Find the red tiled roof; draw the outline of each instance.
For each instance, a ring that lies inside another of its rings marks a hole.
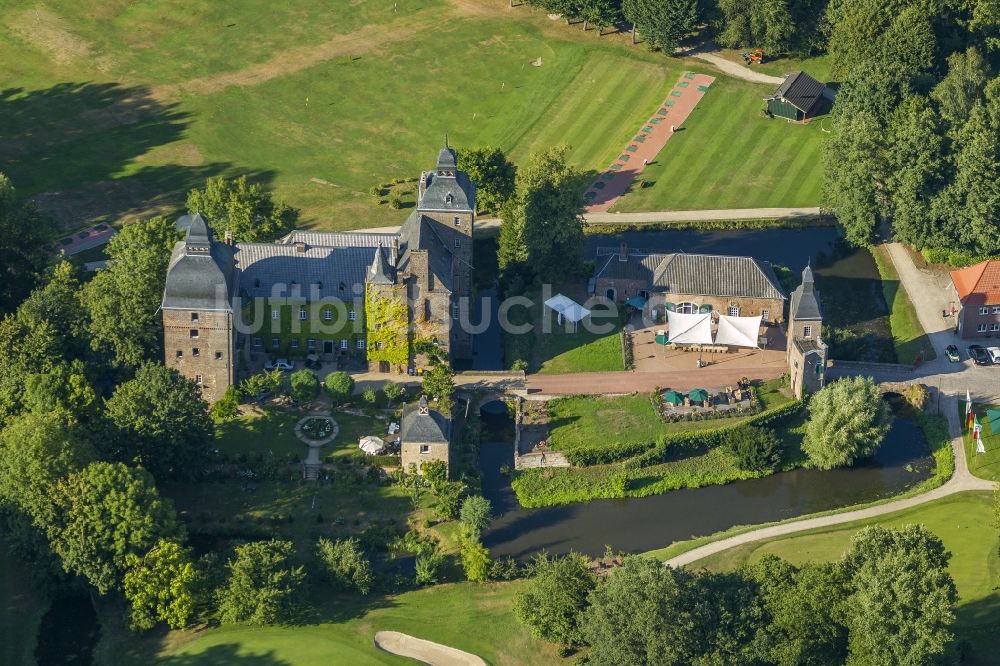
[[[1000,260],[988,260],[950,273],[961,303],[967,305],[1000,304]]]

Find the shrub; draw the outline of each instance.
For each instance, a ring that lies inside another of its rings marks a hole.
[[[914,409],[918,411],[922,410],[929,397],[929,391],[923,384],[911,384],[904,390],[903,395],[908,404]]]
[[[440,571],[444,562],[444,556],[436,547],[432,550],[426,550],[417,554],[415,564],[415,582],[419,585],[429,585],[437,583],[440,575]]]
[[[492,562],[489,555],[489,551],[477,539],[468,536],[462,539],[460,558],[467,580],[474,582],[488,582],[492,566]]]
[[[372,388],[368,388],[363,391],[362,396],[364,401],[369,404],[374,404],[377,399],[377,395],[376,391]]]
[[[398,192],[392,192],[389,197],[389,207],[394,210],[402,209],[402,200]]]
[[[382,391],[386,398],[389,407],[391,408],[393,402],[402,397],[405,393],[405,388],[401,385],[391,381],[387,381],[382,387]]]
[[[229,386],[221,399],[211,406],[211,414],[214,420],[221,422],[233,419],[238,415],[239,397],[239,390],[234,386]]]
[[[353,391],[355,382],[353,378],[347,373],[342,371],[337,371],[327,375],[324,382],[325,388],[328,394],[333,399],[336,404],[347,399]]]
[[[470,536],[477,538],[489,524],[491,517],[492,507],[490,502],[486,498],[477,495],[468,497],[462,502],[460,513],[460,519],[463,527]]]
[[[308,370],[300,370],[293,373],[290,378],[290,394],[295,401],[304,403],[315,399],[318,394],[320,386],[319,381],[315,374]]]
[[[741,469],[757,472],[772,472],[777,469],[781,462],[782,453],[780,441],[774,431],[770,429],[748,426],[742,426],[729,432],[725,448],[728,453],[733,456]]]
[[[374,575],[369,561],[362,550],[360,541],[355,538],[351,538],[334,541],[321,537],[317,542],[316,549],[316,554],[323,568],[324,575],[331,584],[340,589],[355,589],[363,595],[367,595],[371,589],[374,579]]]

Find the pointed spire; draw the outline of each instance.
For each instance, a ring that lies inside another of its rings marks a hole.
[[[391,276],[391,270],[380,241],[376,247],[372,263],[369,269],[365,280],[370,284],[393,284],[394,282]]]
[[[811,289],[814,282],[814,278],[813,273],[811,269],[811,263],[807,261],[807,265],[804,269],[802,273],[802,285],[810,285],[807,287]]]
[[[197,213],[191,217],[191,223],[187,231],[185,239],[185,252],[188,254],[205,254],[209,252],[211,248],[211,233],[206,221],[200,213]]]
[[[450,146],[446,134],[444,147],[440,150],[437,161],[437,169],[439,173],[443,171],[451,172],[452,176],[457,168],[457,156],[455,151]]]

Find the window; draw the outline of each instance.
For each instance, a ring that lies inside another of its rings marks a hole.
[[[696,304],[688,302],[677,304],[676,312],[683,314],[696,314],[698,309]]]
[[[203,384],[203,376],[199,374],[198,373],[195,377],[195,383],[200,386]]]
[[[985,306],[979,308],[979,314],[982,315],[987,315],[989,312],[989,307]]]
[[[383,347],[383,343],[380,341],[376,341],[376,348],[377,350],[381,350]]]
[[[356,348],[359,350],[363,350],[365,347],[365,340],[363,339],[358,339],[356,342]]]
[[[461,248],[462,244],[461,239],[455,239],[454,244],[455,248]]]
[[[420,445],[420,453],[422,454],[426,454],[430,452],[430,446],[425,444],[421,444],[423,445]]]
[[[199,313],[195,312],[191,312],[193,313],[190,313],[191,321],[195,322],[199,321]]]
[[[812,336],[812,326],[803,326],[803,337],[809,340]]]
[[[300,307],[299,314],[299,319],[302,320],[306,320],[308,316],[307,309],[304,307]]]
[[[176,358],[183,358],[183,351],[181,350],[177,350],[176,353]]]
[[[356,311],[352,309],[348,311],[348,317],[349,321],[355,321],[356,319]]]
[[[271,314],[272,320],[279,320],[280,318],[280,310],[278,309],[272,309]]]
[[[346,339],[341,339],[340,342],[340,350],[344,350],[348,349],[348,340]]]
[[[200,349],[198,348],[193,348],[192,351],[192,356],[195,357],[199,357],[200,355]]]
[[[990,325],[990,330],[994,332],[999,331],[1000,331],[1000,323],[994,323]]]
[[[333,314],[332,310],[325,310],[323,313],[323,317],[324,321],[331,321],[333,318]]]
[[[740,308],[737,306],[730,306],[728,309],[728,315],[734,317],[738,317],[740,314]]]
[[[290,342],[290,346],[293,350],[298,348],[300,343],[299,339],[292,339]]]
[[[453,302],[452,307],[452,319],[454,320],[458,320],[459,318],[459,304]]]
[[[280,342],[278,337],[272,337],[271,342],[271,348],[275,348],[279,347]]]
[[[769,321],[770,317],[769,309],[762,309],[761,312],[761,317],[763,321]]]
[[[311,351],[316,349],[316,340],[311,338],[310,338],[308,339],[307,340],[307,349]]]
[[[199,333],[198,329],[190,329],[190,338],[193,339],[198,339],[199,337]]]
[[[461,218],[455,215],[454,220],[454,226],[459,227],[457,226],[461,226]]]
[[[977,327],[977,332],[986,332],[987,330],[987,325],[985,324],[978,324]]]
[[[224,354],[220,351],[215,351],[214,356],[215,360],[222,360]]]
[[[992,313],[995,314],[1000,314],[1000,306],[993,306],[992,309]]]
[[[253,339],[253,346],[257,347],[261,347],[262,345],[262,338],[259,336],[254,336]]]

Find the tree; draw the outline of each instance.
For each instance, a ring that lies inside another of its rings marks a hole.
[[[440,572],[445,560],[443,553],[435,546],[433,549],[427,549],[417,553],[415,559],[415,583],[419,585],[431,585],[437,583],[440,576]]]
[[[35,289],[18,307],[18,316],[31,327],[37,326],[46,322],[50,324],[54,333],[58,337],[63,359],[79,359],[84,357],[89,349],[89,343],[87,335],[87,313],[79,299],[81,286],[76,267],[68,261],[61,261],[48,272],[43,285]]]
[[[210,409],[210,413],[214,421],[221,422],[231,420],[237,417],[239,413],[240,393],[236,386],[230,385],[225,391],[222,398],[213,404]]]
[[[484,531],[491,521],[492,508],[490,501],[484,497],[477,495],[473,495],[466,498],[462,503],[460,511],[460,520],[466,533],[476,538]]]
[[[315,374],[308,370],[300,370],[291,374],[290,379],[290,394],[292,398],[298,402],[303,403],[310,402],[316,398],[320,389],[320,384],[318,379]]]
[[[498,212],[505,203],[514,195],[516,171],[516,167],[498,147],[486,146],[465,151],[460,154],[460,166],[476,185],[476,207],[480,211]]]
[[[153,628],[160,621],[175,629],[181,629],[189,624],[194,614],[199,576],[191,555],[191,551],[174,541],[160,539],[142,558],[132,552],[125,555],[124,594],[130,605],[129,618],[130,626],[133,630],[142,631]]]
[[[189,477],[200,471],[208,458],[209,448],[214,436],[214,426],[208,411],[208,405],[195,384],[175,371],[156,363],[145,363],[137,370],[135,378],[119,385],[107,403],[106,414],[120,433],[111,447],[115,457],[124,462],[141,465],[159,479]]]
[[[584,643],[580,624],[582,615],[587,605],[588,594],[596,587],[596,581],[590,570],[587,558],[572,552],[568,555],[550,558],[544,553],[537,555],[531,565],[532,576],[528,583],[514,596],[513,615],[536,637],[565,646],[574,646]]]
[[[93,417],[96,409],[97,394],[86,375],[86,370],[82,361],[75,359],[71,362],[62,362],[45,371],[24,376],[23,393],[21,397],[22,406],[25,411],[46,412],[61,410],[71,415],[75,420],[86,421]]]
[[[81,299],[90,318],[89,329],[92,349],[110,354],[116,364],[136,368],[142,361],[160,355],[161,322],[158,316],[171,250],[179,235],[172,222],[161,217],[126,225],[107,245],[108,268],[98,271],[92,280],[83,287]]]
[[[0,172],[0,255],[4,256],[0,267],[0,315],[13,311],[18,304],[32,289],[49,258],[48,245],[52,228],[51,223],[37,212],[32,204],[21,201],[17,196],[14,186],[4,174]]]
[[[271,392],[276,392],[281,388],[283,372],[279,369],[269,371],[265,371],[249,376],[240,383],[240,393],[246,397],[253,399],[264,393]]]
[[[187,198],[187,207],[190,214],[201,213],[219,238],[229,231],[237,242],[259,242],[273,240],[293,230],[298,217],[298,210],[288,207],[283,201],[274,202],[270,193],[265,191],[259,183],[249,183],[244,175],[232,180],[227,180],[221,177],[209,178],[204,188],[190,191]]]
[[[382,391],[387,400],[388,406],[391,409],[393,402],[403,396],[407,390],[401,385],[391,381],[386,381],[382,387]]]
[[[877,219],[884,206],[884,201],[881,184],[885,179],[882,162],[880,158],[883,131],[872,115],[864,111],[852,116],[845,115],[838,118],[833,137],[828,144],[824,161],[825,178],[822,191],[824,207],[834,212],[846,240],[856,246],[869,246],[874,234]]]
[[[954,612],[957,596],[955,584],[947,569],[950,556],[939,538],[920,525],[908,525],[900,529],[871,526],[863,528],[852,540],[852,547],[840,563],[850,582],[852,591],[846,605],[846,621],[849,628],[849,664],[920,664],[941,663],[950,650],[954,637],[950,628],[955,618]]]
[[[947,75],[932,89],[931,97],[937,104],[940,115],[950,127],[957,129],[967,120],[975,104],[983,100],[983,94],[987,84],[991,78],[990,66],[975,46],[970,46],[966,51],[954,53],[947,57],[948,69]]]
[[[880,445],[891,424],[891,412],[874,381],[870,378],[854,377],[836,381],[826,386],[811,397],[808,406],[809,415],[802,447],[814,467],[825,469],[852,465],[856,459],[871,456]]]
[[[480,543],[478,539],[470,536],[465,536],[461,540],[460,558],[466,579],[472,582],[485,582],[489,580],[492,564],[488,549]]]
[[[341,371],[337,371],[328,374],[325,379],[324,384],[327,392],[336,405],[345,400],[352,394],[355,384],[354,380],[348,373]]]
[[[55,518],[46,528],[53,551],[61,558],[65,571],[83,576],[102,594],[121,587],[127,554],[144,554],[160,539],[172,539],[180,536],[181,532],[172,505],[160,498],[151,476],[140,468],[131,468],[119,463],[93,462],[80,471],[71,473],[54,487]]]
[[[621,17],[618,0],[580,0],[580,14],[584,20],[584,30],[588,30],[588,25],[591,24],[598,30],[598,36],[602,35],[604,29],[615,24]]]
[[[709,608],[692,574],[686,570],[667,567],[655,560],[631,556],[625,558],[620,566],[610,572],[589,595],[589,605],[584,614],[581,627],[584,639],[590,646],[589,659],[596,666],[617,666],[621,664],[657,664],[666,666],[695,663],[695,658],[710,644],[705,627],[710,617]]]
[[[337,588],[345,590],[354,589],[366,596],[370,591],[374,580],[374,576],[370,562],[363,552],[359,540],[354,537],[332,541],[326,538],[321,538],[317,541],[316,552],[317,557],[322,565],[325,577]]]
[[[772,429],[760,428],[752,426],[742,426],[730,432],[726,439],[726,448],[729,454],[733,456],[741,469],[757,472],[773,472],[781,463],[782,451],[780,442],[776,434]]]
[[[275,624],[292,620],[300,605],[299,599],[305,578],[303,567],[292,565],[293,545],[290,541],[270,540],[246,543],[235,548],[235,555],[227,564],[230,574],[226,585],[217,592],[220,618],[223,623],[233,623],[240,622],[255,625]]]
[[[445,410],[450,408],[452,396],[455,387],[454,380],[454,374],[451,369],[443,365],[436,365],[423,375],[422,386],[422,391],[431,398],[441,403],[441,408]]]
[[[462,495],[466,492],[467,488],[464,483],[458,481],[456,482],[446,482],[439,484],[435,491],[436,498],[435,511],[439,519],[444,520],[450,520],[459,516],[461,504]],[[425,474],[427,465],[425,463]]]

